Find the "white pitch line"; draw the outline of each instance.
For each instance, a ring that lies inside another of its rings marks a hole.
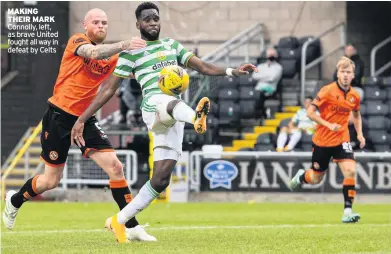
[[[222,229],[259,229],[282,228],[317,228],[336,227],[349,226],[344,224],[281,224],[279,225],[253,225],[231,226],[179,226],[167,227],[149,228],[148,230],[154,231],[171,230],[199,230]],[[55,234],[78,233],[97,233],[108,232],[103,229],[86,229],[82,230],[74,229],[65,229],[63,230],[41,230],[33,231],[35,230],[23,231],[3,231],[2,234]],[[360,227],[364,226],[367,227],[390,227],[391,229],[391,224],[354,224]]]

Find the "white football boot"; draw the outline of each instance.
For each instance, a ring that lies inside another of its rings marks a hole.
[[[4,224],[7,229],[13,229],[15,224],[16,216],[18,212],[19,209],[13,206],[11,202],[11,197],[18,192],[15,192],[17,191],[11,190],[7,192],[5,202],[5,207],[3,213],[2,219]]]
[[[126,236],[129,241],[157,241],[157,239],[153,236],[149,235],[145,230],[144,228],[150,226],[147,224],[143,226],[139,225],[133,228],[126,228]]]

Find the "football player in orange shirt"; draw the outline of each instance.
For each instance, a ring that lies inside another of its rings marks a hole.
[[[300,169],[290,182],[290,189],[293,191],[299,189],[303,183],[312,184],[316,184],[320,183],[328,167],[331,158],[338,163],[344,177],[343,185],[344,205],[344,210],[342,222],[347,223],[354,223],[359,221],[360,215],[352,211],[352,205],[356,194],[355,187],[355,171],[356,163],[350,141],[348,126],[349,117],[352,112],[353,115],[355,128],[357,132],[357,137],[360,143],[360,148],[365,147],[365,138],[363,137],[361,116],[359,111],[360,107],[360,97],[357,91],[351,87],[351,83],[354,77],[355,64],[348,58],[342,57],[337,66],[337,81],[323,87],[307,110],[308,117],[312,120],[319,124],[313,136],[313,144],[312,165],[311,169],[306,170]],[[320,116],[315,113],[318,108]]]
[[[41,144],[42,148],[41,158],[45,163],[45,170],[43,174],[35,176],[27,181],[18,192],[9,190],[6,197],[6,203],[3,215],[3,221],[7,229],[12,229],[18,212],[23,203],[43,192],[55,188],[60,181],[71,143],[71,130],[75,122],[91,103],[96,96],[100,85],[115,69],[118,58],[118,53],[122,51],[142,48],[146,46],[146,42],[138,37],[112,44],[103,44],[108,30],[108,20],[105,12],[99,9],[92,9],[86,14],[83,24],[85,33],[77,33],[71,36],[68,42],[63,55],[58,76],[54,88],[53,96],[48,99],[48,108],[43,117],[42,124]],[[96,118],[92,116],[86,122],[84,133],[85,145],[79,147],[85,157],[89,157],[107,173],[113,197],[121,210],[133,199],[127,182],[124,177],[123,166],[117,156],[106,135],[101,128]],[[142,226],[140,226],[135,218],[131,218],[126,224],[126,232],[128,240],[156,241],[156,238],[146,233]]]

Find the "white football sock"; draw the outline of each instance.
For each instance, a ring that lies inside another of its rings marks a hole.
[[[182,101],[181,101],[174,107],[173,112],[173,118],[178,121],[185,122],[192,124],[194,123],[194,120],[196,115],[194,110],[184,102]]]
[[[344,208],[344,215],[350,215],[352,212],[352,208]]]
[[[123,224],[124,224],[130,219],[147,207],[159,194],[159,193],[155,191],[152,187],[150,183],[150,181],[149,181],[143,185],[139,192],[133,200],[128,204],[117,214],[118,222],[118,223]]]
[[[297,144],[300,140],[302,135],[301,131],[297,130],[295,130],[294,132],[293,130],[292,136],[291,134],[290,140],[287,146],[288,151],[289,150],[292,150]]]
[[[279,136],[278,134],[277,144],[277,148],[279,149],[283,149],[283,148],[286,143],[288,136],[289,135],[285,132],[280,132]]]

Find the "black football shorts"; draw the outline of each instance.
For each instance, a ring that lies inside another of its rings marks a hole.
[[[65,164],[71,144],[70,136],[72,128],[78,117],[70,114],[50,104],[43,117],[42,123],[41,144],[42,148],[41,157],[45,162],[47,164],[53,166],[61,166]],[[91,150],[106,151],[114,151],[106,135],[101,128],[96,118],[93,116],[87,120],[84,126],[83,137],[85,141],[85,147],[79,147],[84,157],[87,157],[88,152]]]

